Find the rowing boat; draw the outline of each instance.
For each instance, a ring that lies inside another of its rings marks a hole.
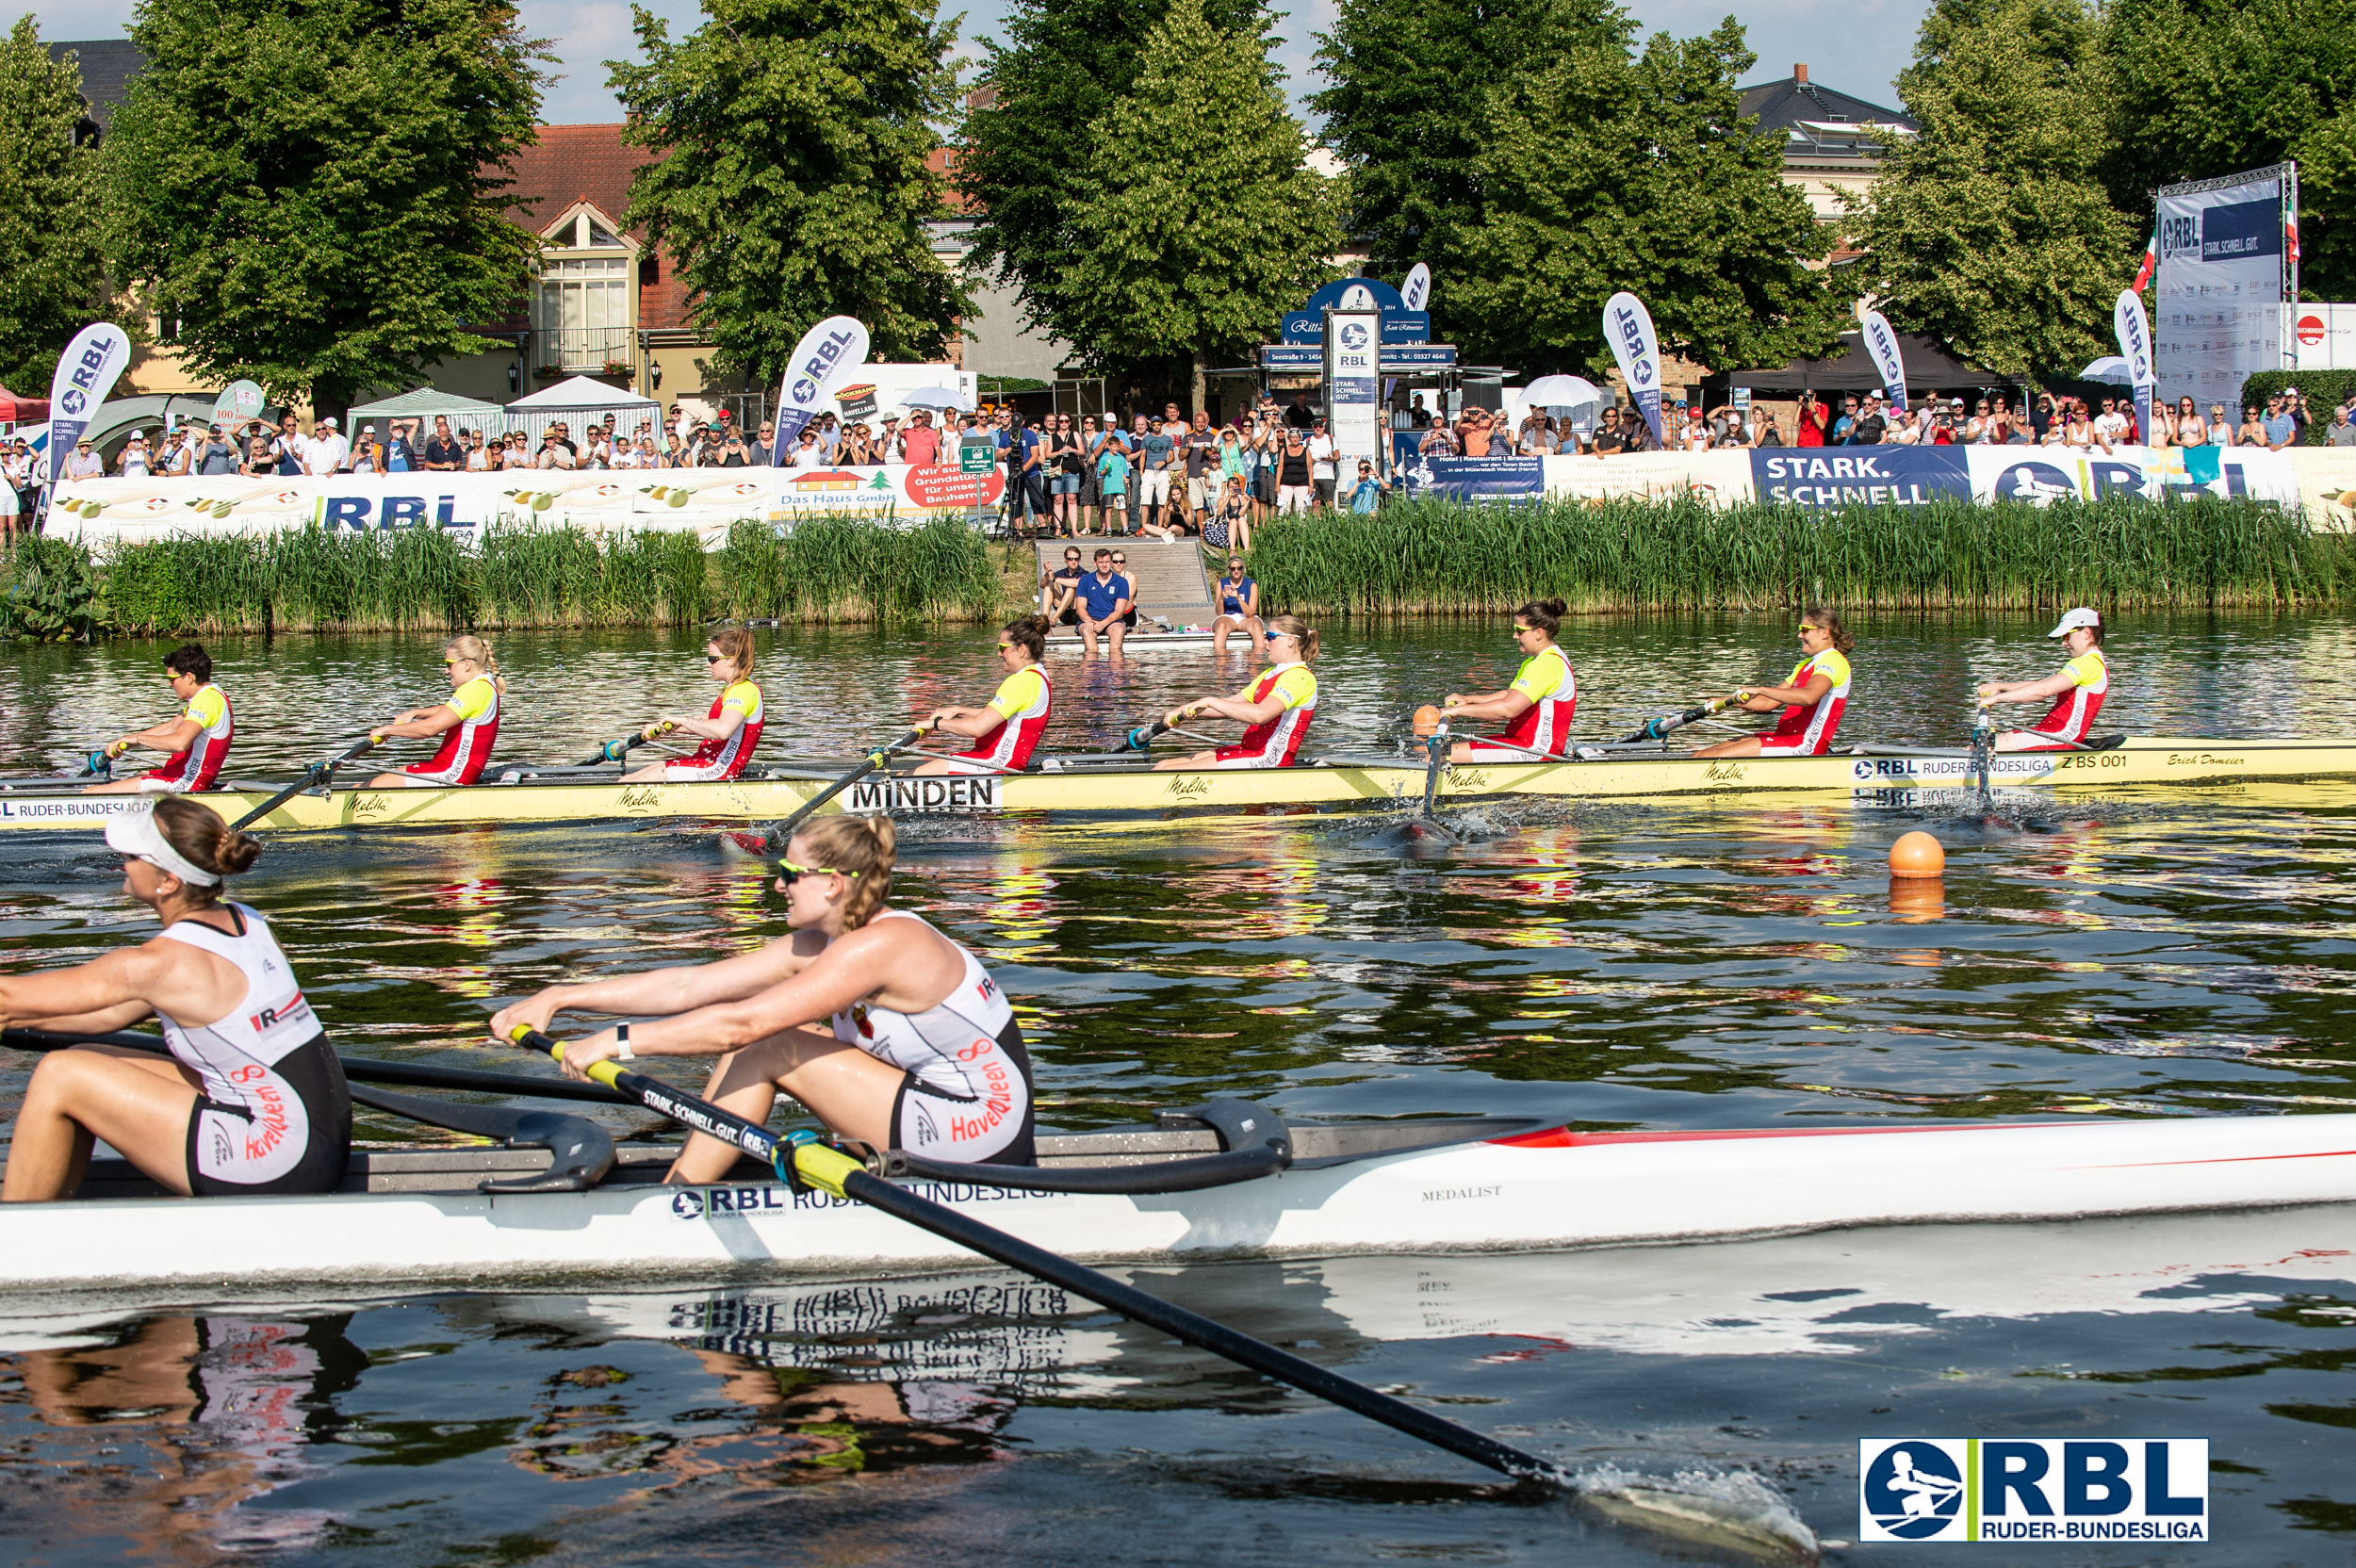
[[[2356,1114],[2002,1124],[1948,1121],[1731,1132],[1582,1133],[1512,1117],[1284,1126],[1264,1108],[1231,1101],[1164,1116],[1153,1128],[1041,1136],[1038,1174],[897,1178],[923,1195],[1065,1256],[1136,1260],[1522,1250],[1719,1238],[1893,1223],[2009,1221],[2356,1201]],[[553,1156],[541,1148],[394,1148],[355,1152],[342,1192],[316,1197],[162,1200],[121,1160],[96,1161],[77,1200],[0,1208],[0,1298],[134,1292],[181,1300],[266,1288],[487,1287],[578,1281],[787,1278],[970,1266],[964,1250],[864,1205],[787,1186],[749,1161],[726,1184],[686,1188],[660,1184],[675,1147],[624,1144],[601,1181],[577,1176],[573,1190],[481,1192],[479,1183],[545,1173]],[[1287,1168],[1261,1164],[1225,1185],[1154,1193],[1154,1167],[1257,1156],[1226,1135],[1253,1118],[1290,1152]],[[1016,1181],[1123,1186],[1116,1191],[1026,1191]],[[594,1138],[550,1138],[574,1160]]]
[[[828,808],[855,812],[984,818],[1020,813],[1109,814],[1240,811],[1267,808],[1395,808],[1420,802],[1429,773],[1423,758],[1329,755],[1313,764],[1274,770],[1152,772],[1141,760],[1101,756],[1046,758],[1026,773],[960,776],[876,776],[847,790]],[[333,789],[295,795],[255,824],[270,832],[614,821],[768,822],[791,815],[842,773],[839,767],[778,769],[733,782],[623,784],[610,772],[584,777],[585,769],[511,770],[495,782],[452,789]],[[1972,785],[1976,768],[1965,751],[1885,747],[1820,757],[1703,760],[1673,752],[1604,751],[1592,759],[1450,766],[1441,776],[1438,798],[1457,803],[1506,797],[1587,798],[1699,797],[1719,803],[1837,796],[1881,802]],[[1996,755],[1989,764],[1993,785],[2105,789],[2126,786],[2204,786],[2356,776],[2356,740],[2241,741],[2131,736],[2108,745],[2074,752]],[[139,808],[139,797],[17,789],[0,792],[0,829],[101,831],[109,816]],[[234,820],[270,799],[271,786],[245,783],[194,797]]]

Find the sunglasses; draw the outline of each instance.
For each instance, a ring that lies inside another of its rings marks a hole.
[[[704,657],[708,664],[714,664],[722,662],[728,656],[708,653]]]
[[[1810,632],[1820,631],[1825,629],[1809,623],[1801,623],[1797,630],[1803,634]]]
[[[811,867],[802,866],[790,861],[781,860],[775,862],[779,879],[789,885],[801,876],[833,874],[855,880],[862,874],[853,871],[843,871],[836,868]]]
[[[1292,634],[1271,629],[1264,631],[1263,636],[1265,641],[1272,641],[1290,636]]]

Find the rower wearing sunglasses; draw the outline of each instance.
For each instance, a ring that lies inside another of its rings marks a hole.
[[[928,731],[972,739],[976,744],[954,756],[938,757],[914,770],[919,775],[997,775],[1024,769],[1044,730],[1052,710],[1052,686],[1043,662],[1049,623],[1044,615],[1033,614],[1007,623],[999,636],[996,653],[1006,673],[990,704],[980,708],[941,708],[924,724]]]
[[[722,687],[704,717],[666,713],[658,716],[642,733],[647,741],[668,730],[695,737],[702,743],[689,754],[625,774],[622,781],[704,782],[738,779],[760,742],[765,717],[761,688],[751,678],[756,658],[755,639],[749,628],[735,627],[723,629],[707,642],[703,654],[708,677]]]
[[[1517,648],[1524,656],[1514,679],[1504,690],[1476,694],[1448,694],[1441,712],[1452,725],[1459,720],[1499,722],[1507,726],[1501,734],[1455,742],[1449,753],[1451,762],[1535,760],[1566,754],[1578,696],[1576,677],[1566,653],[1555,643],[1566,607],[1561,599],[1527,602],[1513,612],[1513,635]]]
[[[1830,750],[1851,690],[1852,669],[1846,655],[1855,648],[1855,639],[1835,612],[1812,606],[1802,615],[1797,634],[1803,658],[1783,684],[1737,690],[1731,704],[1759,714],[1781,710],[1774,729],[1760,735],[1747,736],[1695,750],[1692,755],[1700,758],[1736,758],[1826,755]]]
[[[810,822],[793,834],[780,871],[791,937],[725,959],[548,988],[493,1016],[492,1037],[507,1041],[519,1024],[546,1032],[561,1012],[594,1012],[637,1020],[565,1043],[563,1070],[578,1079],[596,1062],[650,1056],[717,1056],[703,1098],[755,1123],[765,1122],[781,1089],[843,1138],[943,1161],[1026,1165],[1034,1162],[1032,1072],[1021,1028],[1000,988],[972,953],[914,914],[885,906],[896,857],[894,829],[888,817],[835,815]],[[735,1145],[693,1135],[668,1173],[673,1183],[697,1184],[720,1182],[741,1155]]]
[[[444,644],[443,662],[452,694],[446,702],[408,710],[370,731],[370,739],[380,744],[388,738],[443,738],[434,758],[398,772],[376,775],[368,789],[460,786],[475,784],[489,760],[499,727],[504,692],[493,654],[482,638],[462,633]]]
[[[1310,665],[1318,653],[1318,633],[1293,615],[1279,615],[1268,619],[1262,635],[1269,666],[1234,697],[1201,697],[1172,711],[1168,722],[1172,726],[1191,718],[1209,716],[1235,720],[1250,727],[1235,744],[1156,763],[1156,771],[1186,769],[1240,770],[1293,767],[1318,702],[1318,686]]]

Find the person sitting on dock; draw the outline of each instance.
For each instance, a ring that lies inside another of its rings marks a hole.
[[[1456,720],[1503,722],[1507,727],[1501,734],[1455,742],[1448,759],[1457,763],[1532,761],[1566,755],[1577,701],[1577,678],[1566,654],[1555,642],[1566,605],[1560,599],[1528,602],[1514,612],[1513,636],[1523,659],[1514,679],[1504,690],[1474,695],[1449,693],[1443,703],[1443,716],[1453,725]]]
[[[1782,685],[1737,690],[1733,702],[1750,711],[1763,713],[1782,710],[1774,729],[1762,735],[1747,736],[1695,750],[1692,755],[1700,758],[1745,758],[1826,755],[1830,750],[1851,689],[1852,672],[1847,656],[1856,643],[1835,612],[1812,606],[1801,617],[1798,639],[1804,657]]]
[[[1259,614],[1259,590],[1256,581],[1246,574],[1241,555],[1229,558],[1226,574],[1218,583],[1214,594],[1219,610],[1212,625],[1214,654],[1223,656],[1230,632],[1241,632],[1247,639],[1247,647],[1256,648],[1262,641],[1262,623]]]
[[[2051,710],[2029,730],[2008,730],[1996,735],[1995,749],[2001,752],[2069,750],[2083,745],[2106,696],[2111,675],[2102,646],[2103,629],[2100,613],[2092,608],[2081,607],[2067,612],[2048,637],[2062,639],[2070,658],[2053,675],[2035,681],[1983,683],[1976,693],[1981,705],[2030,703],[2055,698]]]

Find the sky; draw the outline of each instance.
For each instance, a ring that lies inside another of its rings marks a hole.
[[[1808,63],[1812,80],[1886,106],[1898,106],[1891,80],[1907,60],[1928,0],[1657,0],[1642,8],[1641,20],[1649,27],[1687,36],[1706,32],[1730,12],[1743,24],[1759,61],[1742,85],[1789,76],[1795,62]],[[523,19],[534,35],[549,41],[561,78],[548,87],[542,114],[545,123],[616,122],[621,112],[606,87],[603,62],[633,52],[630,0],[519,0]],[[46,41],[119,37],[133,11],[132,0],[44,0],[30,7],[0,0],[10,24],[29,9]],[[1278,59],[1296,96],[1313,88],[1315,35],[1332,25],[1332,0],[1273,0],[1281,22]],[[959,31],[966,54],[979,57],[978,40],[994,35],[1006,9],[1001,0],[974,0]],[[693,0],[652,0],[647,8],[670,21],[675,36],[693,27],[698,10]]]

